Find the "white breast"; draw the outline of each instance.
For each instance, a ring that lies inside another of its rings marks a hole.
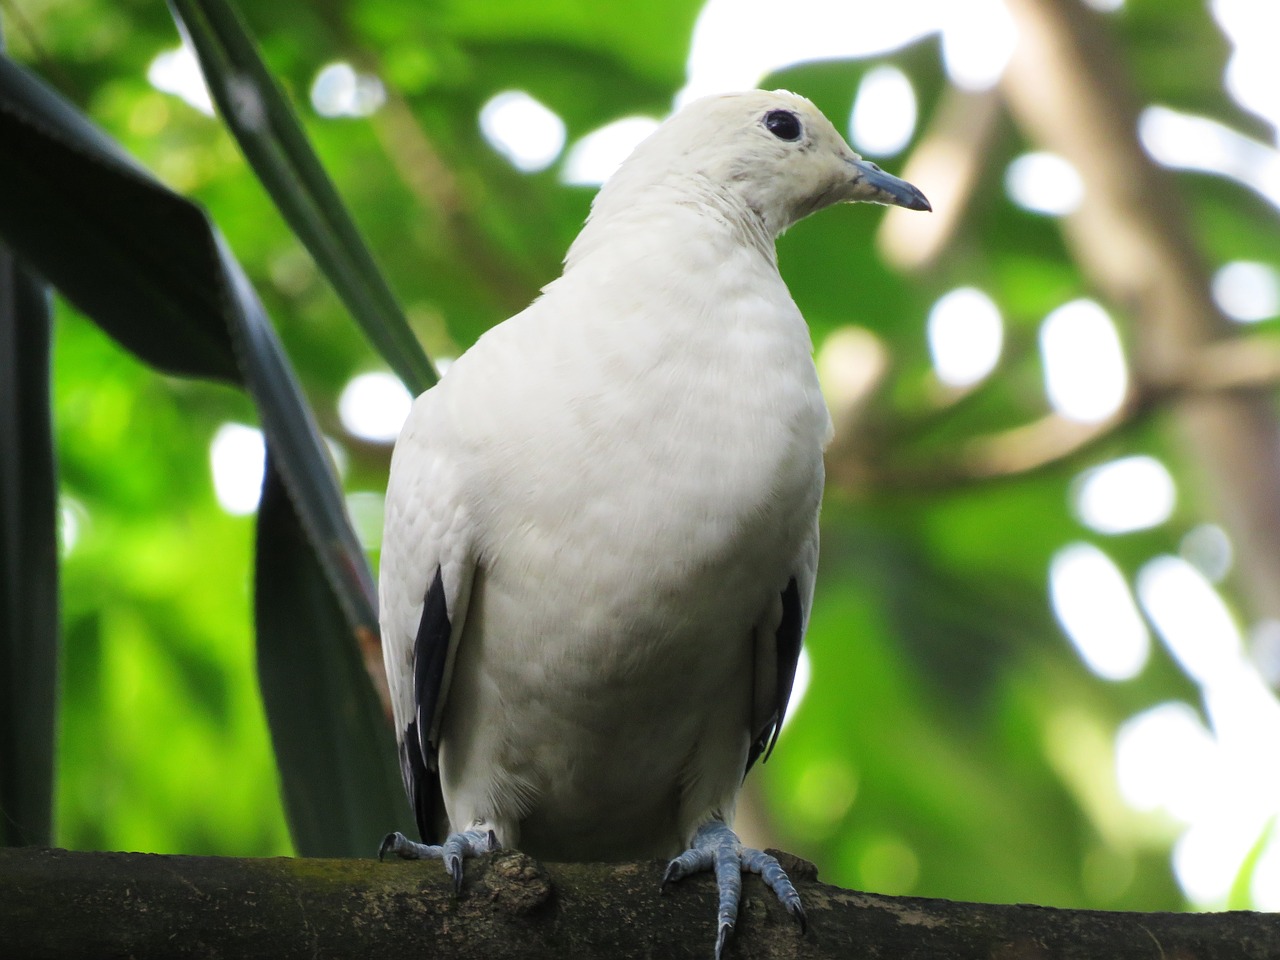
[[[438,410],[473,470],[463,483],[480,566],[441,730],[441,775],[451,822],[462,829],[475,817],[511,821],[532,854],[572,859],[608,859],[678,853],[694,823],[714,808],[731,807],[742,773],[751,725],[752,627],[783,587],[818,508],[822,482],[821,452],[830,426],[813,371],[807,329],[779,277],[762,255],[713,229],[676,272],[662,248],[646,256],[615,242],[616,260],[568,272],[528,311],[492,332],[454,366],[442,386]]]

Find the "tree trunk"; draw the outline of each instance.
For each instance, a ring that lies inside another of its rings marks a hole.
[[[456,896],[440,863],[359,860],[251,859],[25,849],[0,849],[0,956],[19,958],[238,958],[347,957],[422,960],[429,957],[485,958],[633,957],[710,960],[715,936],[715,904],[710,876],[691,877],[659,895],[663,863],[542,865],[513,850],[468,862],[463,891]],[[1280,955],[1280,920],[1254,913],[1146,914],[963,903],[856,893],[817,882],[811,865],[782,854],[808,910],[809,928],[804,934],[756,878],[745,878],[743,911],[725,958],[893,958],[897,960],[1139,960],[1273,960]]]

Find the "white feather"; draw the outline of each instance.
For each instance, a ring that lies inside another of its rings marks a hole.
[[[813,366],[809,333],[776,268],[772,238],[818,206],[859,196],[848,165],[855,156],[811,103],[789,94],[758,92],[697,102],[659,129],[603,188],[559,278],[528,309],[492,330],[453,365],[443,382],[417,400],[395,451],[388,491],[381,582],[384,646],[398,729],[414,716],[413,646],[427,586],[440,566],[456,647],[447,682],[435,743],[450,829],[493,828],[502,842],[551,859],[616,859],[673,855],[713,815],[730,822],[750,743],[776,703],[774,644],[782,590],[796,577],[805,612],[812,596],[825,445],[831,429]],[[805,124],[805,150],[770,135],[761,118],[774,108],[794,111]]]

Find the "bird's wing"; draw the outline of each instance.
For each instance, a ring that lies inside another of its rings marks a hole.
[[[790,697],[812,601],[818,556],[818,526],[817,517],[791,568],[791,576],[756,630],[755,690],[752,735],[745,772],[759,759],[766,762],[777,741]]]
[[[381,629],[403,778],[423,841],[436,842],[443,820],[436,755],[439,722],[466,613],[475,567],[470,526],[449,448],[449,432],[442,417],[431,415],[441,398],[434,389],[417,399],[394,451],[388,484],[380,580]]]

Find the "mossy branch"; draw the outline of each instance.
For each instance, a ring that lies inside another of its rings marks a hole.
[[[689,879],[660,894],[663,863],[542,865],[511,850],[468,863],[464,890],[457,897],[439,864],[364,860],[254,859],[21,849],[0,849],[0,942],[5,956],[29,958],[111,957],[362,958],[421,960],[428,957],[486,958],[632,957],[709,960],[714,939],[714,896],[709,876]],[[809,915],[809,931],[803,935],[777,902],[748,877],[742,915],[728,958],[843,958],[1053,960],[1152,960],[1268,960],[1280,956],[1280,919],[1257,913],[1178,914],[1126,913],[964,903],[857,893],[817,882],[812,867],[789,856],[784,862],[797,882]]]

